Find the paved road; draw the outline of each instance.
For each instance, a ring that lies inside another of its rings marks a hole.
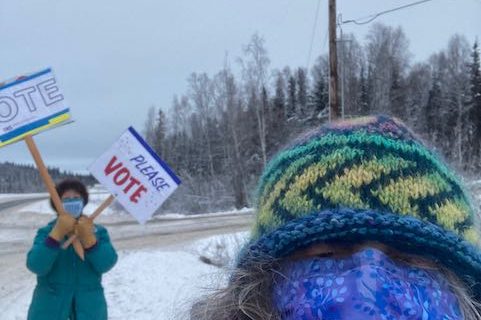
[[[48,199],[48,197],[44,196],[40,196],[38,197],[34,197],[26,199],[22,199],[10,200],[3,202],[0,203],[0,213],[1,215],[3,210],[4,211],[11,208],[29,204],[30,203],[41,200]]]
[[[197,239],[206,236],[248,230],[252,222],[252,213],[229,213],[212,216],[205,215],[182,218],[170,218],[156,217],[143,226],[139,224],[129,216],[101,216],[97,222],[107,227],[113,243],[120,249],[128,249],[136,247],[165,247]],[[26,204],[26,200],[19,200],[16,205],[12,202],[9,206],[0,211],[0,259],[5,255],[10,254],[25,253],[31,244],[37,228],[45,224],[52,219],[51,215],[23,212],[19,209]]]
[[[174,250],[186,243],[202,238],[220,234],[231,233],[248,230],[253,218],[250,212],[243,213],[228,213],[216,215],[204,215],[181,218],[167,218],[160,216],[156,217],[143,226],[139,224],[129,216],[108,215],[100,216],[98,223],[107,227],[113,243],[119,250],[128,250],[144,248],[161,248],[167,250]],[[0,204],[0,269],[7,272],[22,262],[26,253],[31,245],[37,229],[52,219],[51,215],[22,211],[21,208],[33,201],[38,201],[39,197],[34,199],[20,199],[10,201]]]

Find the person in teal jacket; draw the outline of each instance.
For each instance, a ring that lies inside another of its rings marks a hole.
[[[28,313],[28,320],[102,320],[107,319],[107,306],[101,281],[102,275],[111,269],[117,261],[117,254],[111,243],[106,229],[100,225],[94,225],[92,221],[82,214],[83,208],[88,202],[88,193],[86,187],[79,180],[67,179],[57,185],[57,190],[68,215],[57,215],[57,218],[38,230],[32,247],[28,253],[26,262],[28,269],[37,275],[37,283]],[[79,258],[71,246],[64,250],[60,246],[72,233],[76,233],[85,251],[85,260],[83,261]]]

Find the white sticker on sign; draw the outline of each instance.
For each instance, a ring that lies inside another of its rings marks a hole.
[[[152,149],[131,126],[127,131],[125,131],[109,150],[108,150],[89,167],[89,171],[96,177],[98,181],[106,187],[124,207],[127,211],[131,214],[142,224],[152,217],[155,212],[170,195],[174,192],[181,182],[168,166]]]

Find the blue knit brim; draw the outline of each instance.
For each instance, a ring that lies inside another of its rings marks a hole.
[[[316,244],[340,241],[344,242],[357,243],[364,241],[377,241],[403,252],[429,258],[435,262],[442,264],[457,275],[470,288],[477,299],[481,299],[481,251],[471,244],[452,232],[447,231],[434,224],[411,217],[385,212],[379,212],[371,210],[356,210],[345,208],[338,208],[311,214],[291,221],[271,232],[248,244],[239,255],[238,267],[247,267],[250,262],[267,257],[278,259],[287,257],[295,252]]]

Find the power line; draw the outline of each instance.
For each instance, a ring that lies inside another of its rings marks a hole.
[[[315,34],[315,31],[317,26],[318,16],[319,18],[320,4],[321,0],[318,0],[317,5],[315,18],[312,30],[311,37],[310,45],[307,62],[306,67],[307,71],[308,70],[310,66],[310,62],[312,51]]]
[[[326,46],[328,37],[328,30],[326,30],[324,37],[323,43],[321,48],[321,52]]]
[[[326,28],[326,31],[325,31],[323,39],[322,44],[320,42],[319,50],[321,53],[325,50],[328,38],[328,31]],[[307,66],[310,67],[310,66],[311,65]],[[309,69],[308,67],[307,69]]]
[[[359,18],[354,20],[350,20],[342,21],[341,24],[353,23],[357,25],[362,25],[367,24],[371,22],[380,16],[385,14],[404,9],[418,5],[428,2],[432,1],[434,0],[421,0],[423,1],[418,1],[404,5],[402,6],[387,10],[376,13],[363,18]],[[357,20],[362,20],[365,19],[369,19],[366,21],[361,22]]]

